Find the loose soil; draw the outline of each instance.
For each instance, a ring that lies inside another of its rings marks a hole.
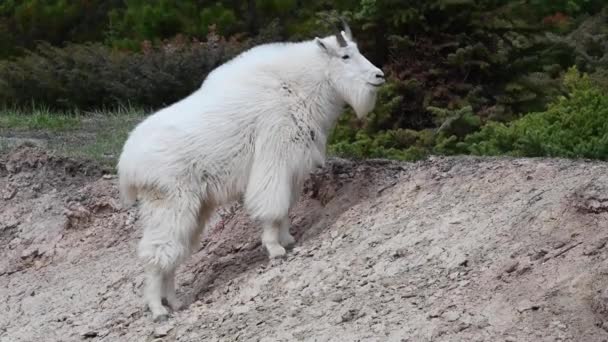
[[[201,240],[200,249],[178,270],[178,297],[188,305],[164,323],[153,323],[141,300],[143,271],[134,251],[142,232],[135,208],[120,208],[115,176],[93,162],[55,157],[40,147],[16,146],[0,156],[0,341],[478,341],[608,341],[608,163],[549,159],[476,158],[470,157],[434,158],[412,164],[373,160],[359,162],[333,159],[307,181],[303,198],[291,214],[297,243],[284,260],[270,261],[260,244],[260,226],[249,220],[238,203],[218,211]]]

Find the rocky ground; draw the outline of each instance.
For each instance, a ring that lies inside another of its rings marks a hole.
[[[306,185],[305,195],[291,215],[297,244],[285,260],[269,262],[259,242],[259,227],[248,219],[237,205],[221,210],[206,232],[199,251],[178,271],[178,295],[189,306],[163,323],[153,323],[141,302],[142,270],[134,251],[141,233],[135,209],[122,210],[117,199],[116,179],[92,163],[54,157],[39,148],[17,147],[0,157],[0,341],[475,341],[608,341],[608,163],[544,159],[436,158],[416,163],[331,160],[324,169],[313,175]]]

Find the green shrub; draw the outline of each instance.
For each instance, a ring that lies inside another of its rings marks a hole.
[[[606,44],[608,11],[604,0],[335,0],[250,0],[246,1],[110,0],[5,0],[0,2],[0,57],[13,56],[13,61],[0,61],[0,103],[6,106],[29,106],[32,102],[54,109],[95,109],[129,104],[154,109],[176,101],[197,88],[210,70],[246,47],[267,41],[308,39],[334,30],[327,21],[338,13],[345,16],[353,28],[360,49],[374,63],[383,67],[391,82],[381,89],[377,107],[364,123],[355,119],[351,110],[342,116],[330,139],[330,152],[355,158],[380,157],[412,160],[424,157],[427,153],[450,154],[463,153],[533,155],[565,155],[565,150],[584,155],[591,148],[570,139],[577,147],[557,145],[545,146],[549,133],[529,128],[546,125],[548,118],[557,116],[555,103],[548,110],[546,105],[565,93],[575,98],[572,85],[564,86],[562,79],[568,67],[575,65],[603,89],[608,89],[608,48]],[[215,31],[234,38],[227,41],[216,36]],[[22,48],[35,49],[26,53],[20,52]],[[576,132],[588,137],[590,132]],[[35,46],[38,40],[47,42]]]
[[[372,59],[385,65],[385,70],[399,87],[395,94],[396,108],[386,121],[398,124],[400,128],[421,129],[436,127],[432,112],[427,108],[435,107],[453,110],[470,104],[475,115],[484,120],[509,121],[526,112],[544,110],[549,102],[562,93],[561,78],[566,69],[575,64],[587,72],[598,66],[597,60],[608,59],[608,48],[599,42],[605,41],[605,31],[584,29],[579,35],[564,35],[577,26],[581,21],[567,15],[594,14],[590,20],[585,20],[581,26],[604,28],[606,18],[598,12],[606,3],[600,0],[536,1],[532,4],[521,1],[469,1],[435,0],[431,1],[361,0],[360,5],[354,7],[352,16],[356,26],[363,31],[356,33],[362,47],[369,48]],[[554,30],[552,24],[557,20],[568,22],[567,27]],[[583,47],[583,40],[593,41]],[[560,35],[547,35],[551,30]]]
[[[359,124],[359,130],[353,128],[353,117],[351,112],[341,119],[330,140],[330,152],[342,156],[353,158],[362,158],[367,157],[412,160],[423,158],[429,154],[453,155],[458,154],[493,155],[506,155],[526,157],[552,157],[608,159],[608,91],[595,83],[589,75],[580,73],[574,66],[565,76],[563,83],[568,95],[559,97],[555,102],[551,103],[545,111],[529,113],[514,121],[507,123],[492,121],[483,126],[480,118],[473,113],[471,106],[466,106],[459,109],[451,110],[430,107],[437,128],[420,130],[393,128],[376,132],[370,131],[387,110],[387,105],[378,105],[379,113],[374,113],[366,124]],[[381,90],[381,96],[388,96],[395,87],[390,85]]]
[[[118,7],[109,13],[109,25],[107,37],[108,42],[114,46],[122,47],[137,48],[139,43],[144,40],[157,41],[173,37],[180,34],[186,35],[190,37],[205,37],[209,32],[209,27],[214,25],[220,34],[235,33],[240,29],[234,9],[225,6],[220,2],[204,6],[198,3],[191,1],[159,0],[152,1],[142,0],[125,0],[125,7]]]
[[[57,48],[45,43],[38,46],[36,50],[14,61],[0,61],[0,103],[10,106],[27,106],[33,102],[56,109],[68,109],[77,108],[83,110],[117,106],[128,103],[147,108],[157,108],[174,102],[186,96],[199,87],[209,71],[233,56],[243,48],[243,43],[225,41],[211,34],[206,42],[200,42],[176,39],[158,48],[149,47],[138,53],[117,51],[99,44],[69,45],[64,48]]]
[[[38,41],[45,41],[55,46],[63,46],[66,42],[79,43],[102,40],[108,24],[108,14],[111,9],[117,9],[123,6],[122,0],[1,0],[0,5],[0,58],[4,58],[22,54],[21,49],[33,49]]]
[[[329,153],[343,157],[360,159],[367,158],[385,158],[401,160],[417,160],[426,156],[429,148],[434,145],[435,134],[432,130],[428,129],[418,131],[400,128],[401,123],[393,120],[400,107],[401,99],[399,93],[402,89],[400,84],[390,81],[380,89],[376,109],[362,121],[358,120],[350,109],[338,119],[338,123],[331,135],[329,141]]]
[[[565,79],[565,84],[569,90],[568,96],[561,97],[545,111],[528,114],[520,119],[507,124],[499,123],[491,123],[482,128],[479,132],[467,136],[464,140],[464,144],[468,152],[480,155],[507,155],[531,157],[549,156],[554,157],[608,159],[608,94],[592,83],[588,75],[581,74],[574,68],[569,71]]]
[[[535,12],[541,15],[549,15],[558,12],[562,12],[571,15],[575,15],[583,13],[594,13],[600,9],[604,4],[603,0],[530,0],[529,4]]]

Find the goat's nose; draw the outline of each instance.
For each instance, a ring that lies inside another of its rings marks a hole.
[[[383,72],[381,71],[380,71],[376,73],[375,77],[378,79],[384,79],[385,77]]]

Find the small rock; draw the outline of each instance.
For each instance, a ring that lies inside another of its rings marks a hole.
[[[6,190],[3,195],[3,199],[6,200],[11,200],[17,193],[17,189],[15,188],[11,188],[7,190]]]
[[[335,293],[330,296],[330,300],[334,302],[339,303],[343,301],[343,296],[339,293]]]
[[[317,319],[319,319],[325,315],[325,314],[326,313],[321,310],[316,310],[311,313],[311,316]]]
[[[503,271],[500,273],[511,273],[515,271],[518,267],[519,265],[519,261],[515,260],[508,263],[503,267]]]
[[[541,306],[532,303],[531,301],[527,300],[523,300],[523,301],[519,303],[517,307],[517,311],[520,313],[522,313],[526,311],[537,311],[540,307]]]
[[[341,315],[341,316],[338,323],[343,323],[353,321],[354,319],[358,317],[359,311],[360,310],[354,309],[350,309],[346,311]]]
[[[404,299],[416,297],[418,295],[413,291],[408,291],[406,292],[402,294],[401,293],[401,298],[405,298]]]
[[[430,318],[437,318],[441,316],[442,314],[442,310],[440,309],[433,309],[432,311],[428,313],[427,317]]]
[[[171,324],[164,324],[154,329],[154,337],[157,338],[164,337],[168,335],[168,333],[175,327]]]
[[[96,331],[90,330],[92,331],[87,331],[81,334],[82,337],[85,338],[93,338],[98,336],[98,332]]]
[[[530,258],[533,261],[538,260],[542,258],[549,253],[546,250],[542,249],[532,255]]]
[[[101,330],[100,330],[97,335],[99,337],[104,337],[108,335],[109,335],[110,331],[111,330],[105,329]]]
[[[588,256],[597,254],[608,242],[608,237],[603,237],[585,248],[584,252],[583,250],[583,255]]]
[[[462,322],[461,321],[455,329],[455,332],[460,332],[467,329],[471,326],[469,323]]]
[[[470,282],[469,280],[463,280],[459,282],[459,286],[462,287],[466,287]]]
[[[567,326],[563,323],[559,321],[553,321],[552,323],[551,321],[551,326],[552,326],[556,328],[564,331],[567,330]]]
[[[461,315],[461,312],[456,310],[450,310],[442,315],[442,317],[446,319],[449,322],[451,322],[455,321],[459,319]]]
[[[64,216],[66,217],[65,226],[66,229],[79,228],[83,223],[87,223],[91,218],[92,213],[90,211],[80,204],[73,204],[64,210]]]
[[[518,270],[516,271],[517,275],[522,275],[530,271],[531,271],[532,267],[530,264],[527,264],[523,266]]]
[[[25,249],[24,249],[21,255],[21,259],[27,259],[31,257],[34,258],[40,255],[39,252],[38,248],[34,246],[31,246]]]
[[[401,248],[394,251],[393,252],[391,256],[394,260],[395,259],[401,258],[407,255],[408,251],[406,248]]]
[[[478,329],[483,329],[489,326],[490,326],[489,320],[485,317],[481,317],[475,324]]]
[[[461,253],[457,253],[452,259],[449,263],[448,268],[450,269],[454,269],[460,267],[467,267],[469,262],[466,256],[467,255],[465,255]]]
[[[386,328],[386,326],[382,323],[377,323],[373,325],[372,324],[371,329],[372,331],[377,334],[381,334],[385,332]]]
[[[559,249],[565,246],[566,244],[566,242],[564,241],[555,241],[557,242],[553,243],[552,247],[555,249]]]
[[[17,227],[20,223],[21,222],[15,219],[13,219],[9,221],[2,224],[0,224],[0,231],[5,230],[11,229]]]

